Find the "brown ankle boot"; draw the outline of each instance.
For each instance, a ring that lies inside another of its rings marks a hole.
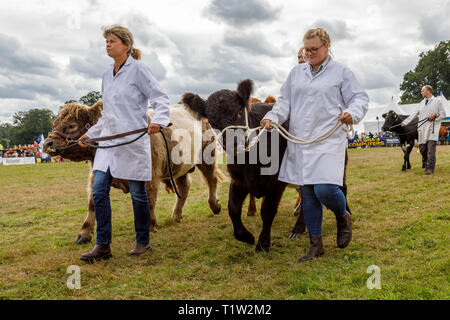
[[[340,217],[336,217],[337,225],[337,244],[339,248],[343,248],[347,247],[351,240],[352,236],[351,218],[351,214],[347,211],[344,216]]]
[[[136,243],[136,244],[133,250],[131,250],[128,254],[128,256],[138,256],[146,252],[147,251],[152,249],[150,245],[151,244],[142,244]]]
[[[325,251],[324,250],[322,240],[322,236],[310,235],[310,247],[308,253],[304,255],[298,259],[298,262],[302,262],[314,259],[315,258],[321,256],[323,256]]]
[[[96,244],[93,249],[93,250],[87,253],[83,254],[80,258],[80,259],[89,263],[93,263],[95,261],[105,259],[105,260],[111,258],[112,256],[109,244],[104,245],[102,244],[98,245]]]

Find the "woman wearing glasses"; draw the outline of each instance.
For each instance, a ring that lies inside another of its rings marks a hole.
[[[313,140],[331,129],[338,119],[344,124],[356,124],[363,118],[368,109],[368,96],[349,69],[330,57],[331,40],[327,32],[321,28],[307,30],[303,38],[304,48],[308,61],[293,67],[281,89],[281,94],[272,110],[266,114],[261,122],[262,127],[271,128],[270,120],[282,124],[289,119],[289,130],[291,134],[305,140]],[[279,172],[279,180],[301,186],[304,214],[310,238],[310,249],[299,261],[311,260],[324,254],[322,239],[322,204],[335,213],[337,224],[337,246],[344,249],[351,241],[351,215],[346,210],[346,199],[339,187],[343,184],[347,139],[345,130],[337,130],[332,136],[323,141],[307,145],[289,143]],[[340,114],[339,104],[343,107],[344,114]]]

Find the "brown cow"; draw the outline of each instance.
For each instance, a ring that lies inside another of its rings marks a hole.
[[[449,133],[450,127],[443,126],[441,125],[439,132],[439,138],[443,139],[441,144],[447,144],[447,139],[449,135]]]
[[[88,191],[89,199],[88,214],[76,239],[76,243],[84,243],[91,240],[95,224],[95,217],[93,201],[92,186],[94,175],[92,171],[92,166],[96,149],[92,148],[82,148],[77,145],[64,150],[59,150],[67,145],[68,141],[56,134],[55,130],[67,134],[76,133],[80,136],[86,132],[87,128],[95,124],[101,116],[102,102],[100,101],[91,107],[74,103],[69,103],[62,107],[53,125],[53,131],[44,142],[44,151],[53,156],[58,155],[73,161],[82,161],[89,160],[91,169],[88,181]],[[204,120],[200,122],[184,105],[176,105],[171,107],[170,114],[171,127],[163,129],[168,141],[171,154],[175,147],[182,154],[189,154],[191,159],[194,154],[201,155],[208,146],[211,155],[215,156],[215,141],[202,141],[203,133],[211,128],[208,122]],[[198,168],[204,177],[209,190],[208,204],[215,215],[222,209],[217,196],[217,181],[227,179],[218,168],[215,161],[211,164],[202,163],[196,164],[192,161],[187,161],[172,165],[173,173],[177,187],[182,197],[177,200],[172,212],[172,220],[179,222],[182,218],[182,210],[188,195],[191,181],[189,174]],[[158,188],[161,182],[165,182],[167,191],[174,189],[169,179],[168,161],[163,139],[161,134],[155,134],[150,136],[152,162],[152,181],[145,183],[149,200],[151,219],[151,231],[156,231],[157,224],[155,210]],[[176,141],[171,141],[172,134],[179,129],[187,130],[190,137],[190,143],[184,143]],[[114,178],[111,186],[122,190],[125,194],[129,192],[128,181]],[[149,110],[149,124],[154,110]],[[202,143],[193,143],[199,136]]]

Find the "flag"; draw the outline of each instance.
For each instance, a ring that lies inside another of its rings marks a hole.
[[[45,140],[43,134],[42,134],[38,137],[39,141],[37,141],[39,145],[39,149],[41,150],[43,149],[44,141]]]
[[[41,139],[42,134],[38,136],[35,140],[38,144],[39,144],[42,138]]]

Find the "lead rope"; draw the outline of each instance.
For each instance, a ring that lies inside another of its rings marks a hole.
[[[297,137],[288,132],[282,125],[272,121],[270,123],[280,134],[283,137],[287,140],[295,144],[299,144],[304,145],[316,143],[323,141],[327,139],[332,135],[340,128],[347,132],[347,139],[352,139],[355,133],[352,125],[345,124],[346,128],[341,128],[344,124],[338,119],[336,123],[329,131],[315,139],[308,141]],[[213,132],[219,145],[223,150],[225,149],[221,142],[223,134],[229,129],[245,129],[247,138],[251,135],[252,131],[261,130],[257,136],[252,139],[252,140],[246,148],[241,148],[237,152],[249,151],[252,147],[258,143],[261,137],[265,131],[271,132],[269,130],[260,126],[255,128],[250,128],[248,121],[248,112],[246,107],[245,109],[245,115],[246,125],[244,126],[235,125],[229,126],[222,130],[219,135],[216,135],[213,129]],[[340,111],[339,115],[343,113],[342,105],[338,105]]]

